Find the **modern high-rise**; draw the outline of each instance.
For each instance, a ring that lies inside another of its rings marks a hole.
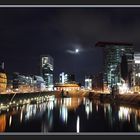
[[[41,75],[43,78],[46,84],[46,88],[51,89],[53,88],[53,71],[54,67],[53,58],[49,55],[45,55],[41,56]]]
[[[132,65],[133,61],[134,49],[133,44],[127,43],[108,42],[97,42],[95,46],[98,47],[102,47],[103,49],[103,56],[104,66],[104,76],[103,81],[104,79],[104,84],[108,85],[110,88],[115,85],[119,84],[123,81],[127,82],[126,79],[123,79],[121,69],[121,64],[123,60],[122,59],[125,54],[126,58],[128,70],[128,73],[132,71]]]

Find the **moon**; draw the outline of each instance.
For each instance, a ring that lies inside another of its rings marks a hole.
[[[79,53],[79,49],[75,49],[75,53]]]

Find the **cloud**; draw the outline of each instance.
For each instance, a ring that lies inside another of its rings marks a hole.
[[[76,54],[75,51],[71,50],[66,50],[66,53],[72,54]]]
[[[94,48],[82,48],[78,49],[79,51],[79,53],[85,53],[89,52],[94,51]],[[74,52],[76,51],[74,50],[67,49],[66,52],[67,53],[74,55],[78,53]]]

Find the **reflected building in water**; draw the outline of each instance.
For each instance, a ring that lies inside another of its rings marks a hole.
[[[39,132],[54,132],[58,131],[65,132],[78,132],[76,133],[85,132],[94,132],[98,130],[101,132],[131,132],[129,131],[134,132],[140,131],[140,109],[138,108],[133,107],[119,106],[113,103],[112,104],[108,103],[102,103],[98,100],[92,100],[92,101],[86,98],[58,98],[54,100],[55,101],[50,100],[47,102],[42,103],[38,104],[29,104],[18,108],[14,108],[10,111],[8,113],[2,114],[0,116],[0,131],[2,132],[13,131],[17,130],[18,127],[19,129],[18,131],[24,132],[25,131],[25,124],[27,124],[31,126],[30,130],[26,127],[28,131],[36,130]],[[37,122],[33,125],[31,125],[31,122]],[[20,126],[24,126],[23,128]],[[40,126],[39,128],[37,127]]]
[[[53,126],[53,118],[54,120],[53,113],[53,106],[54,108],[53,103],[52,101],[50,102],[49,103],[47,107],[47,109],[44,113],[42,117],[41,131],[42,132],[50,132]]]
[[[4,114],[5,115],[0,115],[0,132],[5,132],[6,126],[6,115]]]
[[[57,104],[60,108],[59,110],[59,114],[60,118],[62,121],[62,122],[67,123],[69,114],[68,114],[70,110],[76,110],[79,106],[81,103],[82,99],[78,98],[60,98],[62,99],[58,99]]]
[[[87,119],[89,119],[89,115],[92,114],[92,101],[88,100],[90,99],[84,98],[83,101],[83,103],[85,107],[85,112],[87,116]]]

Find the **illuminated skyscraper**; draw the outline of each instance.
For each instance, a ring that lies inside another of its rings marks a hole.
[[[48,89],[52,89],[53,87],[53,71],[54,67],[53,62],[53,58],[49,55],[45,55],[41,56],[41,75],[43,78],[46,84],[46,86]]]
[[[131,70],[132,72],[132,67],[134,51],[133,44],[125,43],[106,42],[99,42],[95,44],[97,45],[95,46],[99,47],[103,47],[104,63],[104,83],[110,87],[111,87],[120,83],[122,79],[125,80],[122,76],[121,70],[121,66],[122,58],[125,58],[121,56],[125,55],[126,57],[128,70],[128,74]]]

